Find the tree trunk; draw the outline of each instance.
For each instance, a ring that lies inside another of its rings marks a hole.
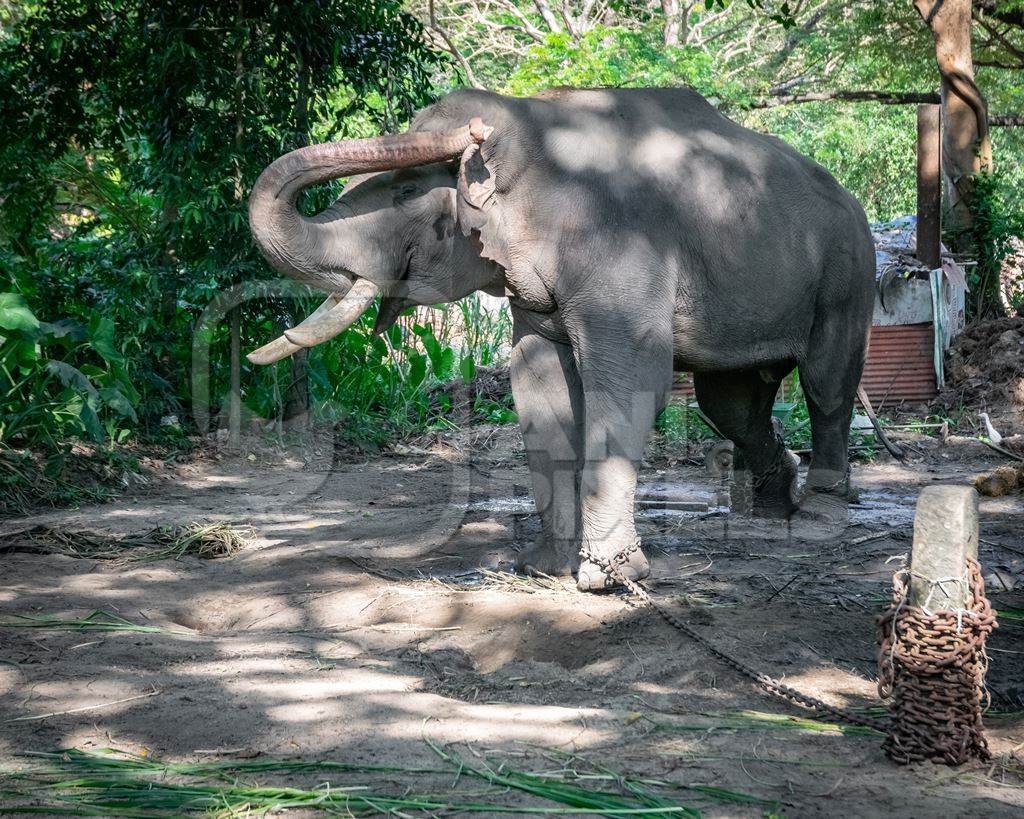
[[[680,40],[680,13],[678,0],[660,0],[664,18],[664,27],[663,31],[664,43],[665,47],[675,47],[679,46]]]
[[[988,131],[987,104],[975,81],[971,41],[971,0],[915,0],[915,6],[932,32],[935,42],[937,65],[940,73],[943,116],[942,156],[949,200],[946,225],[954,237],[954,249],[965,249],[969,243],[972,221],[971,208],[976,174],[992,170],[992,158]]]
[[[240,325],[239,308],[235,307],[230,312],[230,378],[228,416],[229,446],[233,449],[238,449],[240,442],[241,420],[240,371]]]
[[[303,349],[298,351],[290,357],[291,374],[285,399],[285,405],[283,413],[283,419],[290,429],[304,431],[309,428],[309,388],[307,366],[308,351]]]

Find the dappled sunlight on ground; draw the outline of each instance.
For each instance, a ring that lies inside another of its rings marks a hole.
[[[947,772],[894,768],[884,759],[877,736],[805,729],[784,715],[807,716],[764,695],[655,618],[616,595],[579,595],[570,583],[546,585],[479,571],[509,567],[516,543],[532,539],[537,523],[518,500],[527,481],[522,465],[489,455],[469,486],[452,488],[450,465],[386,460],[318,475],[310,495],[282,497],[277,489],[303,473],[254,469],[218,464],[212,482],[195,473],[190,488],[174,487],[146,498],[42,516],[50,526],[123,533],[162,524],[217,519],[253,525],[252,542],[233,558],[126,564],[23,553],[5,554],[0,621],[16,614],[78,620],[98,608],[153,632],[0,628],[0,755],[65,746],[123,748],[187,760],[199,750],[419,764],[434,758],[423,737],[529,760],[546,748],[570,750],[613,768],[754,792],[811,815],[829,815],[839,799],[854,807],[868,783],[881,789],[877,804],[900,811],[922,805],[986,815],[1008,815],[1022,806],[1021,791],[984,783],[985,771]],[[643,514],[638,521],[654,567],[652,586],[695,627],[732,655],[830,703],[857,708],[876,706],[873,617],[888,596],[893,557],[909,551],[905,522],[884,516],[840,527],[839,536],[806,542],[794,526],[711,516],[680,518]],[[913,508],[916,490],[902,465],[859,465],[854,479],[873,496],[895,497],[887,513]],[[1019,684],[1023,667],[1014,649],[1022,630],[1010,623],[995,635],[989,683],[998,696]],[[1013,545],[1020,499],[982,504],[986,540]],[[1024,740],[1019,713],[991,723],[989,740],[998,754]],[[657,484],[712,486],[698,469],[680,468],[658,476]],[[761,815],[761,811],[731,810],[711,815]],[[467,499],[453,521],[452,497]],[[948,469],[928,476],[965,480]]]

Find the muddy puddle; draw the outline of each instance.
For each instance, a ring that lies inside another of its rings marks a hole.
[[[640,483],[636,497],[636,512],[647,517],[694,517],[729,514],[730,509],[722,490],[712,483],[701,484],[695,481],[662,482]],[[869,491],[861,490],[859,502],[849,507],[849,523],[867,526],[882,526],[895,527],[913,524],[915,496],[889,490]],[[482,511],[498,514],[532,514],[535,510],[533,497],[526,495],[483,498],[472,502],[468,507],[470,511]]]
[[[867,491],[861,490],[859,502],[849,507],[850,523],[871,527],[882,526],[895,527],[913,524],[916,497],[887,490],[877,491]]]

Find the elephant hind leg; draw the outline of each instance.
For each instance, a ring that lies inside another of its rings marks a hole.
[[[784,364],[768,369],[693,374],[697,400],[702,410],[722,434],[734,442],[736,449],[734,464],[738,482],[742,482],[742,473],[748,470],[754,492],[753,512],[762,517],[787,518],[797,509],[796,496],[797,472],[772,424],[772,408],[781,380],[792,369],[792,365]]]
[[[814,327],[806,359],[800,362],[800,380],[807,401],[812,433],[812,457],[805,487],[804,507],[810,511],[815,495],[829,495],[845,504],[853,495],[849,479],[848,442],[851,417],[857,389],[863,369],[866,344],[866,331],[845,314],[835,313],[823,317]]]

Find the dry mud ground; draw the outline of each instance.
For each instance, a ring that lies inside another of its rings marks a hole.
[[[63,748],[116,748],[170,760],[302,757],[411,766],[439,764],[425,737],[472,760],[530,770],[588,766],[753,794],[766,803],[730,804],[701,792],[680,792],[680,802],[711,816],[1021,816],[1024,809],[1024,620],[1004,619],[990,643],[993,710],[986,721],[994,761],[950,769],[929,764],[896,767],[882,754],[879,735],[799,727],[800,711],[770,698],[622,595],[581,595],[572,588],[486,577],[480,569],[501,570],[536,529],[518,435],[508,429],[478,429],[425,452],[414,448],[359,463],[304,464],[265,451],[183,467],[179,477],[142,497],[3,523],[6,532],[35,523],[121,534],[163,524],[216,520],[252,525],[252,545],[228,560],[187,559],[128,564],[20,553],[1,554],[0,620],[15,615],[80,617],[98,609],[167,631],[155,633],[84,633],[0,627],[0,764],[19,764],[18,753]],[[639,519],[654,569],[651,586],[721,648],[802,690],[843,706],[876,707],[873,617],[888,597],[895,556],[908,554],[913,507],[919,489],[934,482],[962,483],[998,462],[980,445],[944,446],[919,438],[911,464],[882,460],[855,467],[855,480],[865,492],[846,529],[825,533],[748,523],[721,515],[642,514]],[[982,560],[1024,586],[1024,505],[1020,496],[982,501]],[[699,499],[715,490],[702,468],[660,460],[645,470],[644,480]],[[1024,593],[1006,590],[992,597],[995,606],[1024,608]],[[319,774],[313,783],[351,784],[352,777]],[[534,805],[526,795],[509,793],[506,804]],[[424,785],[390,780],[391,790]]]

